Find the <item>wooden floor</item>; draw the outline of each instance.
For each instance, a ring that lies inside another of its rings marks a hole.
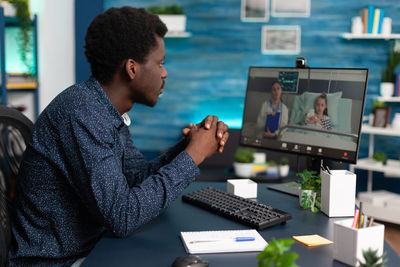
[[[384,223],[385,225],[385,239],[397,254],[398,255],[400,256],[400,225],[388,223]]]

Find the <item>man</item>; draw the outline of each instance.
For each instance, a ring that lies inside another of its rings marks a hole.
[[[167,73],[163,65],[165,50],[163,38],[167,29],[157,16],[149,14],[143,9],[124,7],[110,9],[96,17],[87,30],[85,52],[91,67],[92,77],[86,82],[72,86],[56,97],[42,113],[34,127],[32,138],[27,147],[20,169],[15,202],[16,214],[13,226],[14,239],[9,254],[9,266],[71,266],[86,257],[105,232],[109,232],[118,237],[126,236],[161,213],[199,174],[198,164],[218,150],[222,153],[223,147],[228,138],[227,126],[215,116],[209,116],[199,125],[191,125],[183,130],[184,139],[163,155],[148,163],[130,139],[129,131],[122,117],[136,102],[154,107],[162,91]]]

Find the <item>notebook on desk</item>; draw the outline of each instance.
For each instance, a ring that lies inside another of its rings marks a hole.
[[[187,252],[191,254],[217,253],[240,252],[263,251],[268,244],[256,230],[252,229],[253,230],[235,230],[213,231],[182,232],[181,233],[181,237],[184,245]]]

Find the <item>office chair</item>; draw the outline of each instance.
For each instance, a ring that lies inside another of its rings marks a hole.
[[[23,153],[30,138],[33,123],[18,110],[4,106],[0,106],[0,266],[5,266],[10,243],[11,241],[11,225],[10,214],[13,208],[11,202],[15,193],[15,183]]]

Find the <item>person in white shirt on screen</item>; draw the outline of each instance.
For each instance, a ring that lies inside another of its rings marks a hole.
[[[281,100],[282,89],[281,85],[278,81],[274,81],[272,85],[271,94],[271,98],[263,103],[257,119],[257,125],[264,128],[264,132],[263,137],[275,137],[278,133],[279,129],[288,124],[288,108]],[[265,127],[266,119],[268,114],[275,116],[277,112],[280,112],[279,125],[278,130],[272,132],[267,128],[265,132],[264,125]]]

